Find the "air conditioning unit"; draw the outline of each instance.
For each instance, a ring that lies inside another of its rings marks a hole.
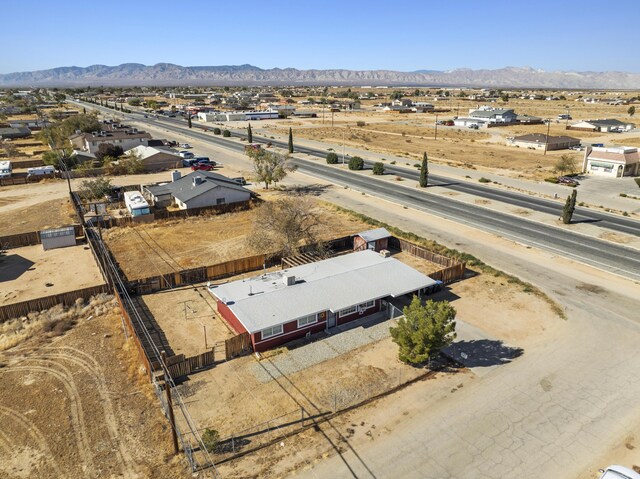
[[[290,286],[295,285],[296,279],[295,280],[295,275],[285,274],[284,274],[282,278],[283,282],[286,286]]]
[[[391,255],[389,250],[384,249],[379,252],[380,256],[387,258]]]

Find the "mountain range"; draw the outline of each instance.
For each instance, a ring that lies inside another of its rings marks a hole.
[[[220,66],[193,66],[185,67],[168,63],[161,63],[149,66],[133,63],[115,66],[95,65],[87,67],[62,67],[37,71],[0,74],[0,87],[75,87],[98,86],[155,86],[300,85],[442,86],[571,89],[640,89],[640,74],[614,71],[599,72],[547,71],[525,67],[508,67],[491,70],[456,69],[447,71],[425,70],[412,71],[324,69],[301,70],[293,68],[282,68],[263,69],[252,65]]]

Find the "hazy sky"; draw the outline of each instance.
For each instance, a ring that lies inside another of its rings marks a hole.
[[[150,65],[161,62],[175,63],[183,66],[252,64],[264,68],[301,68],[388,69],[406,71],[425,69],[443,70],[463,67],[477,69],[510,66],[529,66],[546,70],[613,71],[640,72],[640,31],[638,27],[640,0],[593,1],[589,0],[453,0],[394,1],[304,0],[207,0],[112,0],[105,2],[86,0],[1,0],[0,5],[0,73],[37,70],[63,66],[115,65],[130,62]]]

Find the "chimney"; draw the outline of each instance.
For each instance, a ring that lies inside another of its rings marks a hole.
[[[177,180],[181,179],[181,175],[180,171],[176,170],[173,170],[171,174],[171,181],[174,182]]]

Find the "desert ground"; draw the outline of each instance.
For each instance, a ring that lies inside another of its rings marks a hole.
[[[21,192],[16,190],[15,195],[5,196],[0,199],[0,236],[16,234],[70,225],[78,222],[69,199],[52,199],[29,205],[24,203],[29,200],[30,196],[27,191],[31,187],[24,186]]]
[[[137,352],[131,341],[125,341],[117,306],[111,297],[101,296],[64,311],[60,306],[40,314],[31,314],[27,326],[22,322],[0,324],[0,342],[30,326],[38,331],[31,338],[0,354],[0,382],[11,387],[0,388],[0,414],[3,426],[0,432],[0,477],[15,478],[141,478],[145,477],[176,478],[190,478],[183,457],[173,455],[168,424],[162,414],[147,377],[138,370]]]
[[[99,285],[105,283],[88,246],[80,244],[76,246],[45,251],[41,245],[10,249],[0,264],[0,303],[4,304],[13,303]]]

